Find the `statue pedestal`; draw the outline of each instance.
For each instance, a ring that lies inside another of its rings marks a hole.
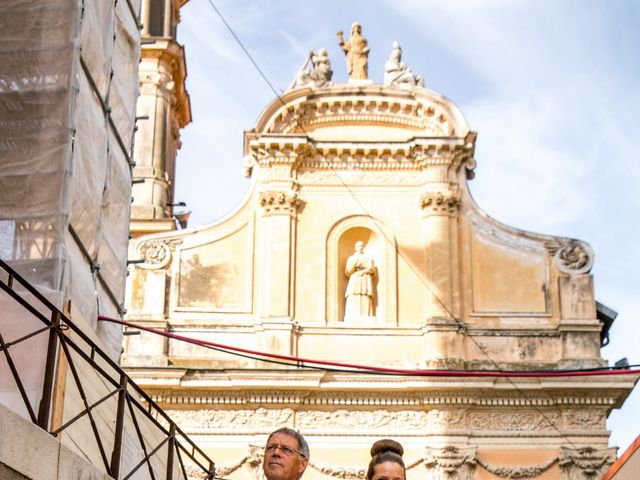
[[[373,80],[369,79],[351,79],[351,77],[348,81],[349,85],[364,86],[373,85]]]

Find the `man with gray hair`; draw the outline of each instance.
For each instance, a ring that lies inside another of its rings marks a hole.
[[[293,429],[284,427],[273,432],[269,435],[265,449],[263,463],[263,470],[267,480],[299,480],[302,476],[308,464],[309,458],[309,445],[300,433]]]

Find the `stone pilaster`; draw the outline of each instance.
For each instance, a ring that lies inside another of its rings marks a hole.
[[[451,192],[426,192],[421,199],[421,207],[423,211],[423,221],[425,240],[425,252],[427,264],[426,277],[429,286],[430,306],[429,317],[452,317],[454,308],[453,298],[454,292],[452,264],[455,259],[456,251],[451,232],[456,230],[458,209],[460,205],[460,197]]]
[[[261,257],[260,282],[260,318],[257,330],[263,332],[260,344],[269,351],[286,354],[292,353],[292,344],[291,335],[292,331],[293,303],[294,267],[292,246],[296,236],[296,224],[295,220],[300,202],[295,186],[286,190],[267,190],[260,192],[259,199],[261,210],[261,242],[260,253]]]
[[[460,368],[462,340],[459,330],[459,323],[455,320],[457,289],[454,280],[454,274],[457,258],[457,247],[454,237],[457,227],[457,217],[461,199],[455,192],[448,191],[430,191],[423,194],[420,201],[420,205],[423,211],[423,226],[426,264],[425,281],[427,286],[425,290],[429,300],[427,316],[424,328],[425,341],[424,358],[428,366],[444,368]]]

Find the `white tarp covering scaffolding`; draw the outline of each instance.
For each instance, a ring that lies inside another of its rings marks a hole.
[[[0,256],[25,277],[61,309],[69,308],[71,318],[77,325],[85,325],[86,332],[96,332],[98,340],[115,360],[120,356],[122,330],[116,325],[96,322],[98,314],[121,317],[125,281],[131,189],[132,143],[138,87],[138,67],[140,52],[140,38],[138,24],[139,0],[10,0],[2,2],[0,13],[0,196]],[[46,334],[30,340],[33,356],[23,355],[33,387],[29,393],[37,401],[37,384],[41,381],[37,342],[46,342]],[[11,405],[10,391],[15,389],[0,358],[0,400]],[[1,296],[0,311],[8,311],[5,305],[12,300]],[[0,319],[20,324],[19,316]]]

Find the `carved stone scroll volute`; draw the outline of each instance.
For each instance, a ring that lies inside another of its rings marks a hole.
[[[574,275],[588,274],[593,266],[594,258],[594,252],[590,245],[584,242],[578,240],[561,238],[556,240],[546,242],[545,246],[552,255],[553,253],[554,262],[560,272],[565,274]]]
[[[172,258],[172,254],[176,249],[182,243],[182,239],[169,239],[165,240],[152,240],[144,242],[138,245],[137,249],[140,257],[145,261],[139,265],[139,268],[148,269],[161,269],[167,267]]]

